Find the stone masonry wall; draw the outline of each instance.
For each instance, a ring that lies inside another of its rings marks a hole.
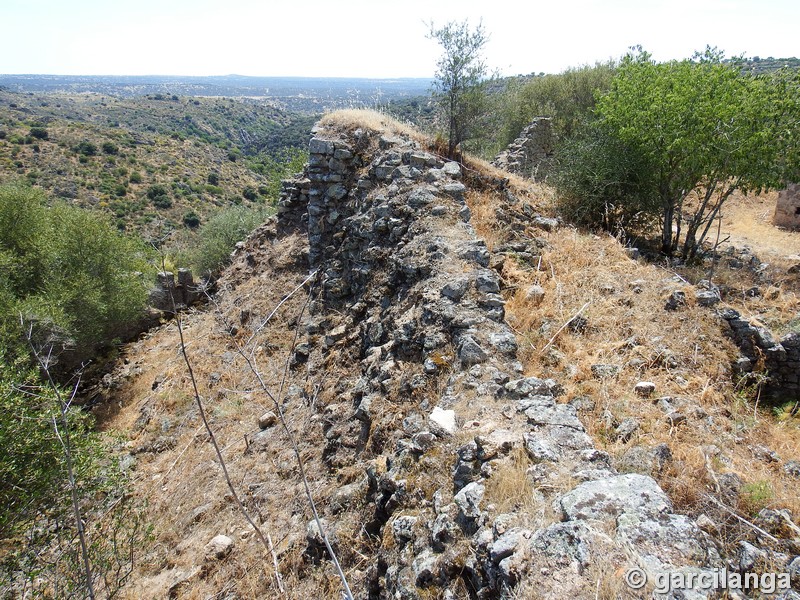
[[[340,513],[364,494],[370,516],[363,525],[364,533],[381,542],[365,567],[364,600],[415,599],[426,597],[489,599],[513,597],[513,589],[525,580],[547,598],[594,597],[597,570],[610,563],[638,565],[651,576],[668,571],[696,571],[718,566],[719,557],[710,538],[691,519],[674,513],[668,497],[650,476],[617,473],[607,453],[597,450],[571,405],[556,401],[562,390],[556,381],[523,376],[515,336],[505,322],[499,275],[490,268],[490,253],[472,228],[459,164],[442,160],[409,139],[359,130],[344,134],[319,127],[310,143],[310,161],[305,177],[286,183],[279,205],[278,227],[307,222],[311,269],[318,269],[322,293],[310,304],[306,340],[297,347],[294,361],[319,376],[337,355],[338,401],[321,408],[325,441],[323,459],[332,472],[366,461],[367,483],[342,486],[327,509],[325,523],[335,535]],[[557,519],[544,522],[502,513],[483,499],[490,479],[519,450],[529,455],[531,495],[552,507]],[[308,560],[319,559],[321,545],[313,525],[308,526]],[[703,590],[685,590],[683,598],[706,598]],[[343,372],[342,356],[352,357],[351,371]],[[443,480],[431,475],[445,470]]]
[[[800,333],[791,332],[777,341],[770,331],[761,326],[755,325],[740,316],[738,312],[732,309],[722,309],[720,314],[730,327],[730,335],[743,354],[734,367],[741,373],[747,373],[760,366],[769,376],[762,390],[769,397],[785,400],[800,399]]]
[[[530,179],[541,179],[546,177],[548,168],[554,152],[554,140],[551,125],[551,119],[547,117],[536,117],[520,134],[511,144],[496,157],[493,163],[497,167]]]
[[[779,192],[773,222],[775,225],[792,229],[800,229],[800,184],[789,184],[786,189]]]

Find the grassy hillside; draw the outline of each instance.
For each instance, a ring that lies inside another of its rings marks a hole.
[[[309,117],[293,116],[269,106],[241,100],[214,98],[182,98],[159,95],[127,99],[95,95],[35,95],[0,91],[0,182],[22,180],[45,190],[52,198],[60,198],[86,208],[103,210],[112,214],[119,228],[141,231],[146,237],[159,238],[177,228],[195,228],[220,207],[238,204],[264,203],[275,188],[269,170],[251,168],[253,161],[263,164],[265,156],[280,148],[304,145],[310,126]]]

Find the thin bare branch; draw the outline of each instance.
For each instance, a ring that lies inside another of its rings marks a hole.
[[[72,450],[67,413],[70,405],[76,394],[80,381],[79,377],[70,396],[69,400],[65,401],[49,370],[50,359],[52,352],[52,344],[49,349],[46,362],[33,343],[32,323],[26,330],[26,339],[33,355],[45,375],[58,403],[60,418],[53,417],[52,421],[55,434],[61,445],[64,453],[73,512],[79,537],[83,567],[84,583],[89,599],[94,600],[95,596],[92,577],[92,572],[88,554],[85,528],[80,508],[72,454]],[[24,318],[20,314],[20,324],[24,327]],[[58,429],[60,420],[63,433]]]
[[[202,421],[218,459],[227,485],[241,513],[256,533],[259,539],[272,556],[273,563],[277,564],[275,552],[270,538],[263,533],[261,529],[251,517],[241,500],[231,479],[221,450],[206,415],[204,405],[197,384],[193,369],[188,354],[183,331],[182,316],[176,307],[174,297],[171,297],[179,337],[181,354],[186,365],[192,387],[194,398]],[[275,572],[276,580],[279,590],[282,594],[286,593],[280,573],[276,567]],[[165,258],[162,253],[161,257],[162,265],[162,271],[165,271]],[[175,462],[180,459],[179,455]]]
[[[565,328],[571,323],[590,305],[592,301],[590,300],[583,305],[572,317],[561,326],[542,349],[539,354],[542,354],[551,345]]]
[[[182,318],[180,314],[176,313],[176,323],[179,336],[181,353],[185,362],[191,383],[196,404],[203,424],[209,436],[210,441],[218,458],[223,474],[229,489],[240,511],[256,533],[260,540],[273,557],[273,563],[277,560],[270,540],[264,534],[248,513],[242,502],[230,477],[227,466],[217,441],[213,430],[209,424],[187,351],[183,333]],[[275,574],[278,587],[281,593],[285,592],[280,572],[276,569]]]

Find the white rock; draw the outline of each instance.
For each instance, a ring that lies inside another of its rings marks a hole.
[[[442,409],[438,406],[434,408],[429,417],[430,420],[437,425],[448,434],[453,434],[456,429],[456,424],[455,411]]]
[[[207,559],[213,559],[211,558],[221,559],[227,556],[232,550],[234,546],[234,540],[225,535],[221,534],[214,537],[204,548],[204,553]]]

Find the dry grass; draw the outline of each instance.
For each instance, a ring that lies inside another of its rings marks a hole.
[[[343,109],[326,113],[320,120],[320,124],[331,129],[342,131],[352,131],[359,128],[382,134],[384,133],[404,135],[420,143],[427,145],[430,144],[428,138],[412,127],[384,113],[375,110],[365,109]]]
[[[777,200],[777,191],[760,195],[744,195],[737,193],[730,198],[723,211],[722,238],[730,236],[730,243],[738,247],[748,246],[765,261],[784,260],[796,262],[800,260],[800,232],[786,230],[773,226],[772,221]]]
[[[516,448],[507,456],[498,462],[486,484],[485,499],[486,504],[495,504],[497,514],[515,512],[530,515],[544,514],[544,507],[537,494],[531,493],[531,482],[527,472],[532,463],[523,448]]]
[[[729,366],[739,352],[723,334],[723,325],[711,310],[694,305],[693,288],[667,269],[628,258],[622,246],[613,237],[588,235],[566,227],[552,233],[514,228],[512,235],[545,238],[548,244],[537,267],[507,258],[501,272],[505,286],[507,319],[518,336],[521,359],[528,375],[556,378],[567,388],[563,402],[582,395],[594,399],[595,409],[581,412],[582,420],[597,444],[617,457],[632,445],[668,444],[674,456],[672,467],[658,477],[679,510],[696,514],[709,510],[703,494],[716,492],[713,476],[708,470],[702,448],[714,442],[721,450],[720,458],[713,462],[713,473],[734,472],[747,484],[740,511],[752,511],[756,506],[785,507],[800,515],[800,485],[775,465],[756,460],[749,448],[760,444],[777,451],[784,460],[800,457],[800,424],[796,418],[775,419],[768,406],[755,409],[755,398],[736,389]],[[772,322],[787,321],[800,307],[794,290],[778,288],[760,298],[744,298],[734,306],[746,314],[767,315]],[[494,220],[494,208],[500,199],[496,192],[473,192],[467,197],[479,234],[485,237],[490,247],[509,238],[509,233]],[[653,399],[664,396],[679,398],[688,420],[676,426],[671,425]],[[637,419],[641,427],[627,444],[616,440],[613,423],[629,417]],[[664,310],[666,297],[674,290],[685,291],[689,305],[678,311]],[[641,398],[633,392],[638,381],[652,381],[657,386],[653,398]],[[620,368],[617,376],[597,378],[590,367],[595,364],[609,364]],[[533,283],[542,286],[546,295],[538,305],[525,294]],[[560,328],[588,303],[578,327]],[[548,195],[526,200],[539,207],[548,201]],[[735,281],[736,272],[725,275]],[[709,414],[713,422],[701,417]]]
[[[544,213],[553,195],[548,188],[515,179],[467,156],[466,166],[481,175],[467,197],[477,231],[491,247],[516,236],[544,238],[548,244],[537,267],[507,257],[502,269],[508,322],[517,334],[526,374],[558,379],[567,390],[562,401],[585,395],[595,400],[595,408],[580,415],[598,445],[617,457],[632,445],[668,443],[675,459],[659,479],[678,509],[696,514],[710,510],[703,493],[714,492],[714,476],[726,471],[737,473],[750,487],[739,510],[750,511],[761,505],[787,507],[800,514],[800,487],[776,466],[755,460],[748,446],[767,445],[786,459],[800,457],[798,419],[778,420],[735,389],[728,366],[736,353],[711,311],[694,305],[691,287],[657,266],[630,260],[614,238],[591,236],[566,228],[550,233],[526,228],[502,229],[495,220],[495,209],[504,199],[504,191],[492,179],[507,179],[511,192]],[[172,452],[139,454],[134,483],[137,497],[150,499],[148,518],[157,540],[137,568],[127,598],[166,597],[165,570],[189,570],[202,562],[202,546],[217,533],[226,533],[237,541],[234,553],[182,587],[176,598],[207,598],[225,591],[243,598],[276,596],[268,560],[234,508],[192,403],[174,326],[163,328],[128,350],[142,369],[117,394],[119,405],[105,418],[106,428],[133,434],[132,447],[166,434],[175,438]],[[233,478],[275,542],[290,598],[338,596],[340,586],[332,570],[308,567],[302,555],[309,512],[281,433],[276,432],[266,451],[245,453],[244,437],[256,431],[256,418],[271,406],[257,391],[252,375],[235,355],[235,341],[245,341],[249,325],[233,336],[208,312],[186,317],[188,349]],[[325,406],[342,401],[338,383],[361,372],[344,348],[333,348],[317,368],[329,374],[318,395],[311,390],[316,374],[299,370],[290,381],[309,392],[314,401],[294,401],[286,408],[301,440],[315,494],[322,504],[337,486],[363,477],[363,471],[352,463],[328,473],[321,460],[323,441],[320,416]],[[239,323],[244,307],[255,324],[306,274],[271,269],[252,277],[245,272],[222,297],[221,311],[230,322]],[[541,524],[553,518],[530,491],[528,458],[520,448],[500,463],[487,482],[486,503],[495,504],[498,512],[516,511]],[[301,298],[288,302],[251,347],[270,386],[276,386],[294,331],[284,325],[297,315]],[[434,491],[450,480],[455,448],[477,429],[429,453],[409,470],[409,485],[430,501]],[[334,517],[354,588],[362,584],[371,548],[360,527],[370,518],[355,509]],[[407,135],[428,145],[424,138],[397,121],[375,111],[349,110],[327,114],[322,121],[327,127]],[[652,400],[635,395],[633,386],[642,379],[656,383],[656,396],[675,396],[711,415],[713,425],[691,414],[685,423],[672,427]],[[499,407],[467,402],[455,407],[464,420],[485,428],[496,422]],[[779,299],[781,319],[796,308],[797,299],[789,289],[778,288],[779,295],[746,301],[745,305],[761,315]],[[402,413],[388,396],[380,410],[387,420],[378,424],[389,448]],[[635,416],[641,427],[628,444],[616,440],[608,416],[618,420]],[[599,598],[621,595],[619,572],[598,572]],[[665,296],[675,289],[686,290],[690,305],[676,312],[664,311]],[[618,375],[598,380],[590,368],[599,363],[619,366]],[[536,305],[525,293],[532,283],[544,288],[544,300]],[[587,303],[580,326],[560,329]],[[713,441],[721,449],[711,462],[702,449]],[[575,484],[564,480],[556,492]],[[205,504],[206,513],[190,517]],[[150,418],[143,426],[142,415],[149,410]]]

